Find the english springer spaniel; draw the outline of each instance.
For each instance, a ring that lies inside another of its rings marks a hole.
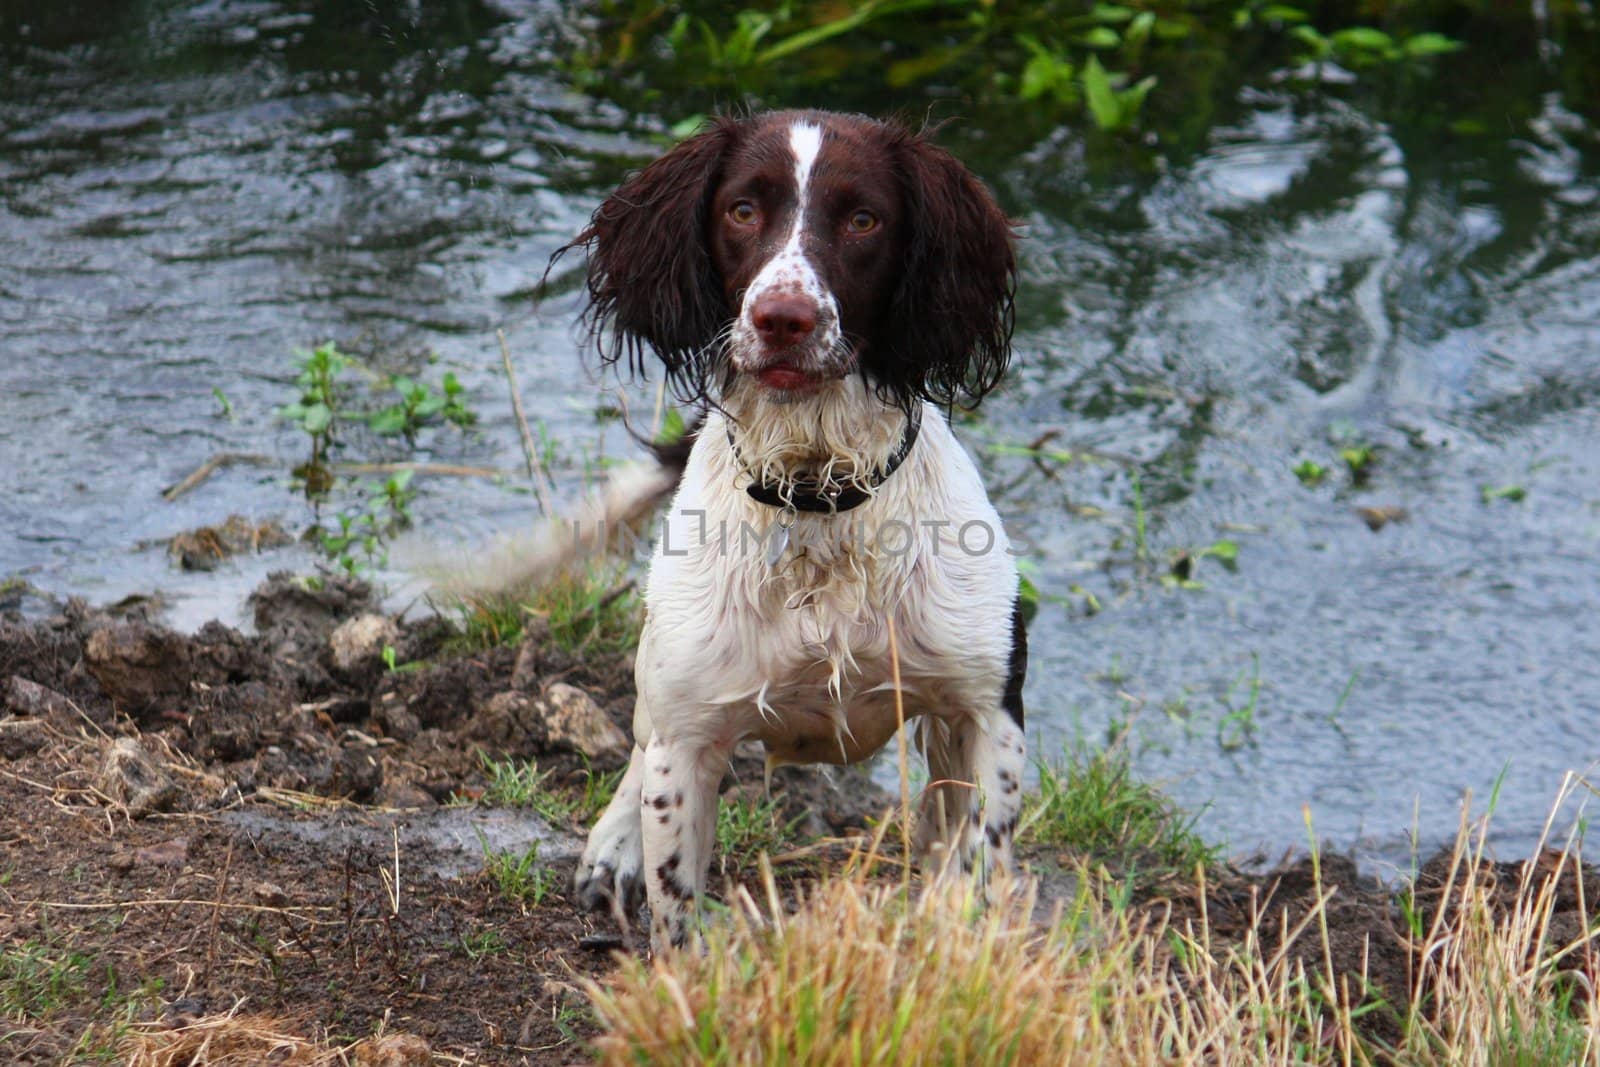
[[[709,409],[689,451],[649,572],[646,618],[636,657],[635,749],[615,797],[592,831],[575,877],[582,906],[634,906],[644,885],[654,947],[686,940],[713,849],[719,784],[737,742],[758,739],[773,762],[852,763],[873,756],[897,730],[896,661],[904,716],[915,718],[932,782],[921,801],[916,844],[924,865],[940,873],[1009,868],[1025,759],[1022,694],[1027,642],[1017,605],[1018,579],[999,518],[940,410],[980,399],[997,384],[1009,360],[1015,271],[1010,224],[979,180],[925,135],[859,116],[800,110],[718,120],[633,176],[602,204],[573,246],[588,251],[588,319],[606,361],[625,361],[636,373],[658,358],[677,394]]]

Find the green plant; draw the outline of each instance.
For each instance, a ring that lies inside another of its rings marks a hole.
[[[480,831],[478,835],[485,862],[485,873],[500,895],[506,899],[525,906],[538,908],[561,881],[558,872],[539,864],[539,843],[534,841],[522,854],[492,850]]]
[[[461,939],[461,947],[468,957],[475,960],[505,952],[508,948],[499,932],[491,927],[464,935]]]
[[[410,506],[417,492],[411,487],[413,473],[410,469],[397,472],[381,483],[366,483],[365,498],[359,507],[334,515],[335,528],[317,530],[317,545],[337,567],[352,576],[387,563],[387,545],[392,536],[411,525]]]
[[[1217,736],[1219,746],[1225,751],[1233,751],[1243,747],[1253,738],[1257,728],[1256,718],[1259,711],[1262,686],[1259,655],[1252,655],[1252,669],[1239,675],[1229,686],[1220,701],[1226,713],[1218,723]],[[1234,693],[1248,675],[1247,698],[1236,708],[1233,704]]]
[[[388,384],[400,396],[397,402],[365,415],[368,425],[377,434],[388,436],[403,435],[409,443],[414,441],[418,430],[436,418],[465,429],[477,422],[477,415],[465,403],[461,385],[454,372],[446,372],[437,391],[426,384],[405,376],[395,376]]]
[[[1305,487],[1314,487],[1321,484],[1327,476],[1327,468],[1311,459],[1304,459],[1291,470]]]
[[[1128,76],[1108,73],[1095,56],[1090,56],[1083,70],[1083,89],[1090,114],[1099,130],[1110,132],[1125,130],[1136,122],[1147,96],[1158,82],[1154,75],[1129,84]]]
[[[30,940],[0,950],[0,1016],[25,1022],[42,1019],[83,994],[90,963],[89,957],[77,952],[61,952],[40,941]]]
[[[642,621],[642,604],[624,563],[598,562],[585,569],[560,575],[531,590],[525,597],[510,596],[478,599],[465,605],[461,623],[461,642],[468,647],[481,648],[520,643],[530,618],[544,619],[552,642],[567,651],[607,654],[625,651],[636,645]]]
[[[1495,486],[1486,484],[1480,487],[1480,495],[1483,503],[1487,504],[1497,500],[1504,500],[1512,502],[1521,502],[1527,497],[1527,488],[1519,484],[1514,484]]]
[[[1048,97],[1065,106],[1078,103],[1077,69],[1071,59],[1048,48],[1031,34],[1017,34],[1016,39],[1030,55],[1022,71],[1018,87],[1018,94],[1024,101],[1033,101]]]
[[[1194,830],[1195,816],[1184,816],[1159,789],[1133,778],[1130,757],[1120,741],[1093,753],[1081,747],[1067,747],[1060,762],[1039,762],[1037,787],[1027,800],[1018,839],[1029,838],[1052,848],[1067,848],[1094,863],[1108,865],[1116,875],[1135,875],[1146,880],[1193,875],[1197,867],[1213,867],[1219,860],[1221,848],[1205,843]]]
[[[726,874],[753,866],[761,854],[770,856],[795,845],[798,839],[797,830],[802,818],[784,819],[781,805],[776,798],[756,799],[741,796],[731,801],[725,799],[717,808],[716,850]]]
[[[332,484],[326,469],[327,452],[336,435],[336,424],[343,400],[343,391],[340,378],[353,363],[332,341],[309,350],[295,349],[296,376],[295,384],[299,392],[299,399],[276,410],[278,416],[291,421],[311,439],[311,458],[299,471],[306,480],[308,493],[315,496],[323,495]]]
[[[1369,478],[1376,456],[1375,446],[1369,443],[1359,443],[1340,448],[1339,457],[1345,464],[1354,483],[1361,484]]]

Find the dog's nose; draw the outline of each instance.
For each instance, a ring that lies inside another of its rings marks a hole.
[[[814,304],[802,296],[783,294],[768,294],[760,297],[752,308],[752,324],[763,342],[771,348],[782,348],[796,344],[811,335],[816,328],[817,314]]]

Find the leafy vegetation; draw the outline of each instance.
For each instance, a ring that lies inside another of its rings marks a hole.
[[[331,341],[295,354],[297,400],[277,408],[278,417],[291,423],[308,438],[310,456],[293,470],[309,497],[319,508],[342,484],[331,458],[357,427],[380,437],[402,436],[408,447],[416,447],[418,431],[429,425],[448,424],[464,430],[476,424],[477,416],[467,403],[462,386],[453,371],[444,373],[437,387],[404,375],[383,375],[374,373]],[[353,575],[387,563],[387,545],[394,535],[410,525],[414,469],[393,470],[383,481],[343,479],[354,500],[313,529],[314,542],[333,565]],[[350,380],[357,374],[366,378],[370,386],[365,395],[358,394]]]
[[[577,83],[595,93],[615,93],[630,80],[646,96],[692,77],[698,85],[767,98],[785,91],[863,76],[860,57],[876,52],[884,60],[866,65],[882,93],[953,83],[985,104],[1020,106],[1044,119],[1080,113],[1102,132],[1116,134],[1142,129],[1146,99],[1168,93],[1170,110],[1181,108],[1197,77],[1210,77],[1239,53],[1275,55],[1282,63],[1309,67],[1308,79],[1335,64],[1357,73],[1384,68],[1424,69],[1462,46],[1460,41],[1425,25],[1426,14],[1407,4],[1360,10],[1331,2],[1216,5],[1190,0],[1124,3],[1051,0],[1040,4],[997,4],[989,0],[874,0],[844,7],[816,0],[742,9],[726,5],[670,5],[661,0],[607,0],[598,5],[600,31],[566,61]]]

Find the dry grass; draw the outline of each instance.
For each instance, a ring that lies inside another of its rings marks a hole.
[[[1389,990],[1390,1002],[1377,1001],[1360,974],[1336,974],[1327,940],[1327,890],[1292,926],[1281,910],[1261,907],[1251,932],[1226,944],[1213,937],[1205,917],[1179,925],[1155,910],[1128,907],[1118,885],[1082,871],[1076,897],[1041,917],[1031,887],[1013,887],[1005,902],[983,907],[962,891],[918,891],[906,881],[875,882],[859,872],[817,885],[793,912],[783,905],[769,874],[764,902],[735,890],[731,917],[710,922],[703,950],[666,953],[649,963],[628,960],[607,984],[586,986],[607,1031],[595,1044],[602,1063],[821,1064],[1587,1064],[1600,1067],[1600,1005],[1596,999],[1592,921],[1576,938],[1553,944],[1548,934],[1559,882],[1571,889],[1577,855],[1562,849],[1558,861],[1530,865],[1513,894],[1479,875],[1486,827],[1463,821],[1452,869],[1433,915],[1410,939],[1416,965],[1414,990]]]
[[[324,1038],[304,1036],[294,1024],[270,1016],[227,1013],[204,1017],[177,1028],[144,1028],[128,1034],[119,1049],[128,1067],[255,1067],[267,1063],[289,1067],[421,1067],[434,1061],[427,1042],[413,1035],[388,1033],[351,1043],[337,1043]]]

